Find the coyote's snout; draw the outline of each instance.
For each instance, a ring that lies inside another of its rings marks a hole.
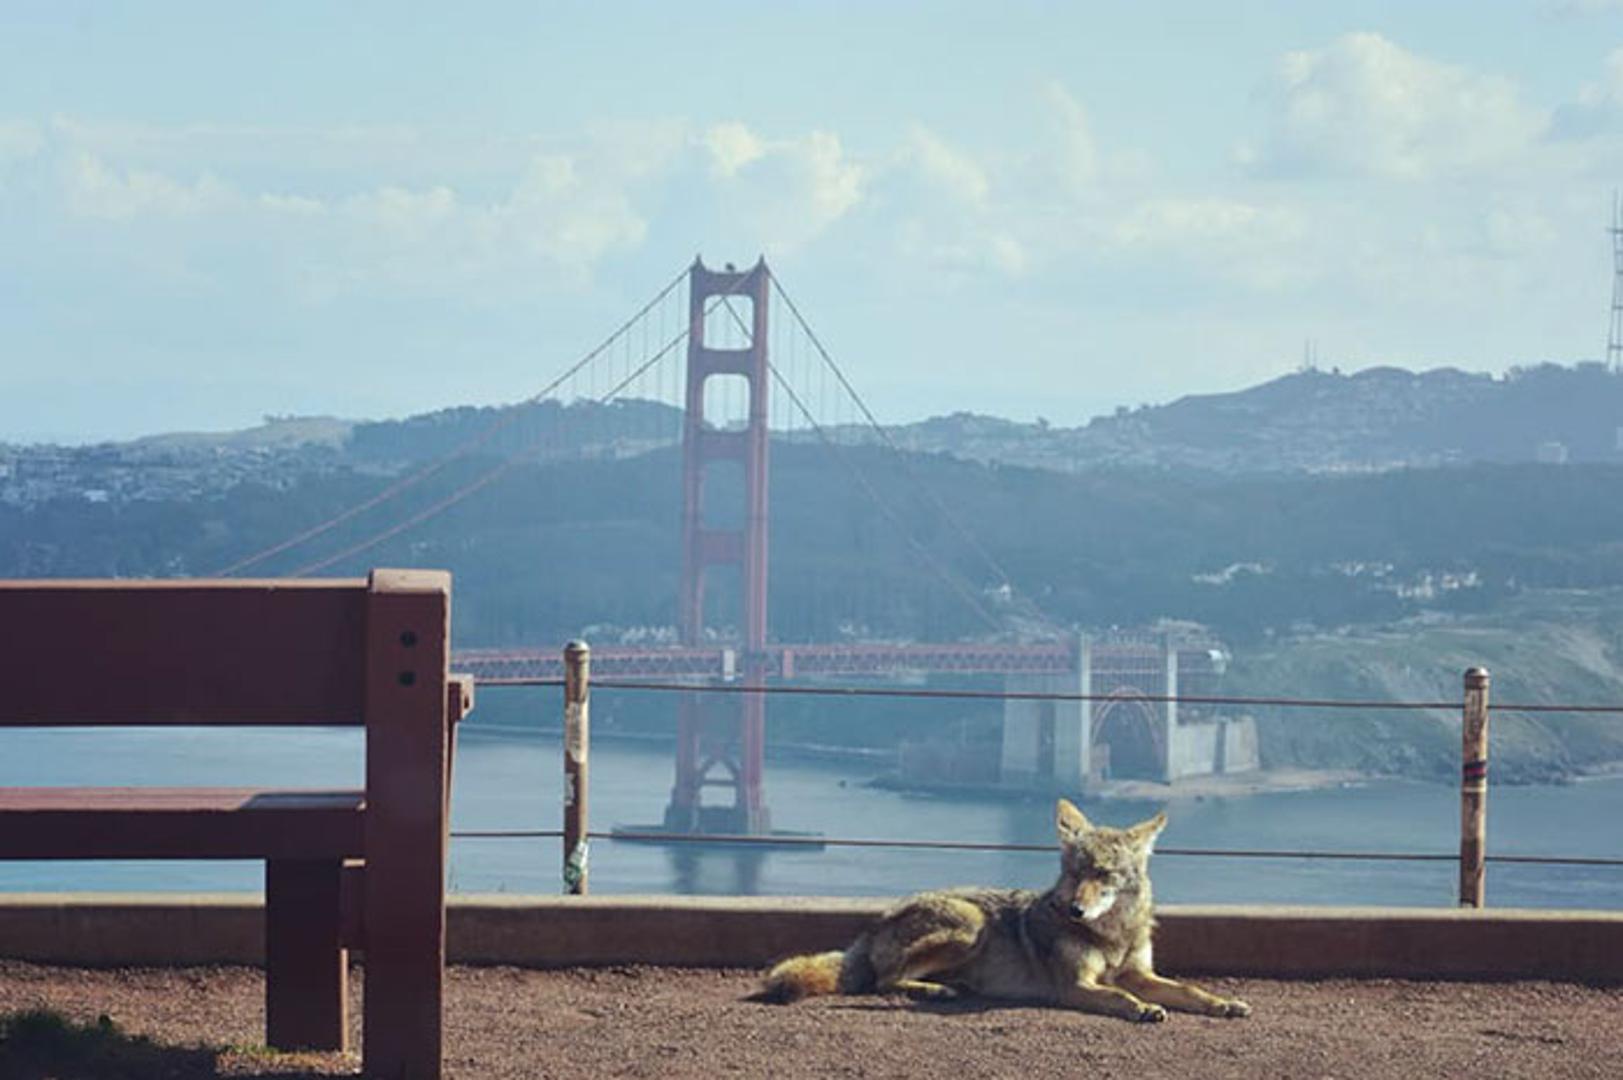
[[[1025,890],[957,889],[920,893],[901,901],[843,951],[793,957],[778,964],[767,974],[761,997],[783,1003],[818,994],[902,991],[924,997],[950,997],[962,992],[1003,999],[1043,1001],[1138,1021],[1164,1021],[1167,1008],[1229,1018],[1249,1015],[1248,1005],[1154,973],[1152,954],[1152,899],[1147,865],[1154,841],[1167,823],[1164,813],[1126,829],[1095,826],[1070,802],[1062,798],[1056,806],[1062,869],[1055,885],[1043,894]]]

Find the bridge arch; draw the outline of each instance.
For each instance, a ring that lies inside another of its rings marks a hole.
[[[1132,687],[1121,687],[1111,691],[1107,699],[1096,705],[1090,727],[1090,743],[1096,755],[1103,748],[1109,776],[1115,779],[1145,779],[1161,781],[1166,777],[1167,749],[1156,703],[1148,700],[1142,691]]]

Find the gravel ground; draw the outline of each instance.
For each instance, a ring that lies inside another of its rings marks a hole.
[[[1218,1020],[1175,1014],[1165,1024],[1139,1025],[1055,1009],[966,1002],[925,1005],[894,997],[822,998],[782,1007],[745,1001],[756,986],[757,972],[632,967],[549,971],[459,967],[451,970],[447,1046],[448,1074],[461,1080],[531,1077],[954,1077],[1271,1077],[1614,1077],[1623,1074],[1623,990],[1539,982],[1489,984],[1335,980],[1316,982],[1214,979],[1205,984],[1250,1001],[1256,1012],[1247,1020]],[[92,1022],[105,1013],[130,1035],[153,1040],[126,1070],[81,1071],[17,1062],[0,1043],[0,1076],[13,1077],[297,1077],[355,1073],[356,1060],[338,1055],[275,1055],[262,1050],[262,973],[244,968],[82,970],[0,962],[0,1013],[43,1006]]]

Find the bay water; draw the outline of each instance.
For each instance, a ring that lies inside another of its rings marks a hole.
[[[648,844],[598,839],[591,845],[590,884],[592,893],[886,896],[957,883],[1046,888],[1057,871],[1056,853],[917,850],[829,846],[815,851]],[[304,787],[356,786],[363,773],[361,733],[350,729],[70,729],[0,731],[0,785],[280,785]],[[1456,853],[1460,797],[1450,786],[1383,781],[1324,790],[1137,803],[1082,803],[1096,822],[1125,825],[1166,807],[1171,821],[1159,847]],[[775,827],[841,838],[1053,844],[1052,800],[930,797],[873,787],[874,767],[862,761],[773,760],[766,771],[766,795]],[[1202,857],[1159,854],[1153,864],[1157,898],[1163,902],[1454,906],[1458,872],[1453,862],[1398,862]],[[463,725],[454,780],[453,830],[558,830],[563,816],[561,739],[536,729],[481,724],[475,717]],[[1552,786],[1495,786],[1489,797],[1489,853],[1623,858],[1623,777]],[[0,891],[255,890],[263,884],[257,862],[126,862],[0,862]],[[669,797],[674,767],[671,745],[598,739],[590,752],[590,804],[593,830],[658,823]],[[556,838],[462,838],[453,839],[449,884],[457,892],[556,893],[561,891],[561,841]],[[1623,909],[1623,867],[1490,865],[1486,898],[1495,907]]]

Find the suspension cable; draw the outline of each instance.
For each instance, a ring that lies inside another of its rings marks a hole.
[[[535,394],[511,406],[482,430],[437,459],[388,485],[384,490],[336,515],[271,546],[240,559],[216,571],[212,576],[227,577],[325,533],[427,479],[452,462],[466,456],[520,418],[519,407],[540,402],[607,350],[646,314],[665,299],[688,275],[684,269],[653,298],[598,345]]]
[[[933,553],[907,529],[897,513],[879,496],[866,476],[849,461],[842,450],[832,441],[824,428],[810,413],[798,395],[776,367],[769,360],[767,369],[780,389],[788,395],[791,401],[830,453],[862,488],[871,500],[894,526],[903,538],[954,592],[958,594],[992,630],[1002,630],[1001,624],[986,608],[975,594],[937,560]]]
[[[962,525],[931,487],[923,483],[908,463],[908,458],[886,428],[877,419],[808,323],[777,277],[769,270],[769,278],[775,292],[781,297],[815,349],[872,428],[898,457],[909,477],[934,505],[945,521],[981,558],[995,574],[1000,583],[1012,591],[1012,581],[1001,565],[967,528]]]
[[[302,577],[326,568],[344,559],[368,549],[450,508],[486,487],[508,471],[527,460],[527,454],[521,452],[508,458],[442,499],[388,528],[334,555],[301,567],[291,573],[290,577]],[[655,354],[598,398],[598,404],[607,404],[642,374],[669,355],[688,336],[689,328],[683,328]]]

